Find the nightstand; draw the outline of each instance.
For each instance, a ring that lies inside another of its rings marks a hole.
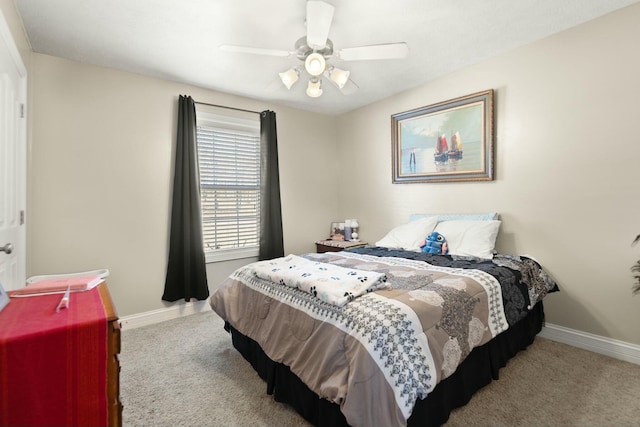
[[[316,253],[332,252],[336,252],[348,249],[365,246],[368,244],[362,241],[336,241],[328,239],[326,240],[315,241],[316,247]]]

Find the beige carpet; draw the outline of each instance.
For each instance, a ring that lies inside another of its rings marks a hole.
[[[121,367],[121,400],[124,406],[123,415],[124,426],[309,426],[307,422],[287,406],[274,401],[266,392],[266,385],[232,346],[229,335],[222,329],[223,321],[211,311],[145,327],[122,332]],[[466,406],[453,412],[446,426],[640,426],[640,366],[620,361],[538,337],[533,345],[510,361],[501,371],[500,379],[479,391]]]
[[[618,360],[538,337],[526,351],[518,353],[500,372],[500,378],[476,393],[469,404],[453,412],[446,426],[640,426],[640,366]]]

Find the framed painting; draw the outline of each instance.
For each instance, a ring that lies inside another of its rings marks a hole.
[[[493,181],[493,144],[494,140],[493,121],[493,89],[473,94],[404,112],[391,115],[392,136],[392,183],[456,182],[461,181]]]

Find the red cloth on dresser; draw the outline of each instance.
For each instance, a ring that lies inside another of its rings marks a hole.
[[[0,313],[0,426],[104,426],[108,424],[107,399],[107,319],[98,288],[87,291],[71,293],[69,308],[55,311],[62,294],[15,298]]]

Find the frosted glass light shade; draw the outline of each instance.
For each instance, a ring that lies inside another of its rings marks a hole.
[[[315,98],[321,96],[323,92],[321,85],[321,81],[317,79],[313,79],[309,80],[308,86],[306,90],[306,94],[310,97]]]
[[[321,75],[324,71],[326,67],[326,62],[324,58],[321,54],[317,53],[311,53],[306,57],[305,62],[305,68],[308,73],[313,76],[317,76]]]
[[[330,78],[331,78],[333,82],[335,82],[338,87],[342,89],[345,85],[349,79],[350,71],[344,70],[334,67],[333,66],[330,72]]]
[[[284,72],[280,73],[279,74],[279,75],[283,84],[289,89],[295,84],[299,77],[299,73],[297,69],[293,68],[292,68]]]

